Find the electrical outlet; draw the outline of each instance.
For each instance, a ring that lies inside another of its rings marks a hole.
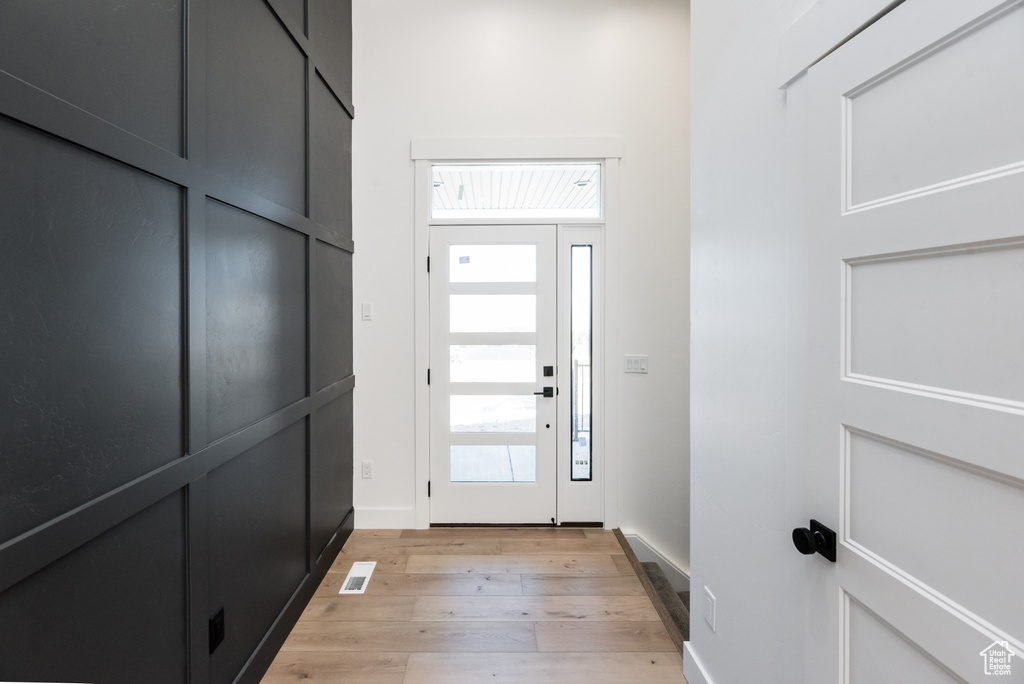
[[[716,632],[716,598],[708,588],[704,586],[705,601],[704,608],[704,618],[711,628],[712,632]]]
[[[373,461],[366,460],[362,462],[362,479],[373,479]]]

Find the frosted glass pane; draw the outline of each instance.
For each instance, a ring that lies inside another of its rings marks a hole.
[[[536,446],[455,445],[450,447],[450,482],[536,482]]]
[[[487,432],[531,433],[536,431],[536,397],[532,395],[452,395],[450,399],[450,428],[452,432]]]
[[[536,282],[537,249],[535,245],[450,245],[449,266],[451,282]]]
[[[536,382],[536,347],[532,345],[450,345],[450,382],[518,382],[531,383]]]
[[[450,332],[536,332],[536,295],[450,295]]]

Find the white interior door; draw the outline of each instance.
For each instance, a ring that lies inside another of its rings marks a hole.
[[[556,509],[556,381],[555,372],[556,302],[556,226],[435,226],[430,228],[430,355],[431,471],[430,518],[432,523],[553,523]]]
[[[809,586],[805,682],[896,683],[1024,681],[1024,249],[1024,27],[1024,2],[908,0],[810,69],[807,78],[807,215],[810,267],[809,464],[816,518],[838,532],[838,559],[834,565],[817,555]]]

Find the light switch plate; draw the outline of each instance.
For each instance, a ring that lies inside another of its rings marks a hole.
[[[373,320],[373,302],[363,302],[361,305],[361,319],[364,321],[369,321]]]
[[[704,588],[705,599],[704,610],[704,618],[713,632],[717,632],[716,625],[716,598],[706,586]]]
[[[625,373],[648,374],[648,355],[644,354],[643,355],[627,354],[625,357]]]

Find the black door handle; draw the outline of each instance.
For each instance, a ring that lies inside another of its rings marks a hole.
[[[799,552],[806,555],[812,555],[818,552],[831,562],[836,562],[836,537],[835,532],[812,518],[810,522],[810,528],[795,528],[792,533],[793,542]]]
[[[534,394],[549,398],[554,397],[554,387],[544,387],[542,392],[534,392]]]

